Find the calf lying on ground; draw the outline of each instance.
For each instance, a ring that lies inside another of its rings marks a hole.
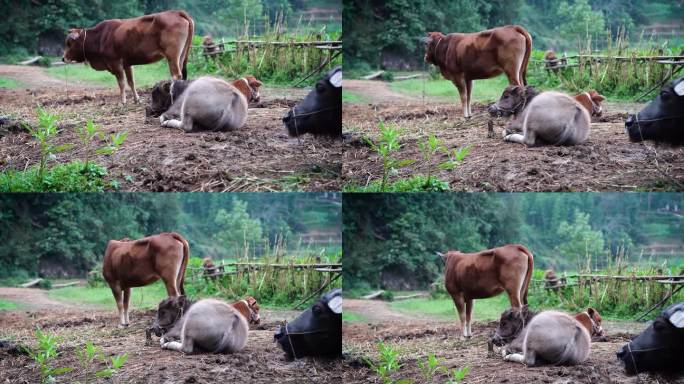
[[[148,111],[148,115],[156,113],[166,105],[171,105],[160,116],[160,121],[162,126],[182,129],[186,132],[201,130],[223,131],[241,128],[246,120],[249,102],[258,102],[260,98],[259,89],[262,83],[252,76],[248,76],[229,83],[220,78],[208,77],[203,77],[188,83],[176,81],[158,83],[153,90],[152,97],[152,105]]]
[[[592,335],[601,340],[605,340],[605,334],[601,324],[601,318],[598,312],[592,308],[577,314],[573,317],[564,313],[555,311],[547,311],[539,313],[530,310],[525,305],[522,310],[510,309],[503,312],[497,329],[489,344],[501,345],[510,343],[501,351],[505,360],[518,362],[530,365],[539,365],[545,363],[560,365],[572,365],[580,363],[588,357]]]
[[[219,353],[232,353],[242,350],[246,345],[249,329],[247,320],[237,309],[225,302],[213,299],[205,299],[195,302],[188,301],[184,296],[168,298],[160,302],[157,313],[157,317],[153,329],[169,329],[160,339],[160,344],[163,349],[169,349],[189,354],[202,352]]]
[[[499,101],[489,107],[489,111],[492,116],[504,116],[517,115],[507,126],[504,140],[532,146],[547,144],[556,145],[574,145],[583,143],[588,137],[591,119],[588,111],[579,103],[568,95],[556,92],[544,92],[540,94],[532,86],[508,86],[504,91]],[[524,134],[510,133],[521,130]]]

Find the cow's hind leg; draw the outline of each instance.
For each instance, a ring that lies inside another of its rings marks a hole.
[[[120,91],[120,96],[122,104],[126,104],[125,83],[124,75],[124,71],[122,67],[118,66],[111,69],[110,68],[111,73],[116,77],[117,81]]]
[[[472,314],[473,306],[474,303],[472,299],[466,301],[466,325],[465,329],[467,330],[467,334],[463,336],[469,337],[472,337],[471,322],[471,318]]]
[[[110,287],[116,303],[119,317],[120,320],[119,327],[123,327],[127,326],[127,325],[124,313],[123,292],[120,286],[116,285]]]
[[[464,115],[464,117],[469,118],[468,95],[466,83],[462,78],[460,79],[452,80],[452,82],[456,87],[458,89],[462,107]]]
[[[521,364],[525,364],[525,356],[521,355],[523,354],[514,353],[513,354],[509,354],[504,357],[504,360],[507,361],[516,362]]]
[[[175,341],[170,341],[162,344],[161,347],[163,349],[176,350],[174,351],[182,352],[182,346],[181,342]]]
[[[129,319],[129,305],[131,293],[131,288],[125,288],[123,291],[123,299],[124,321],[124,326],[128,326],[130,324]]]
[[[171,119],[163,121],[161,125],[164,127],[174,128],[178,129],[182,129],[182,123],[180,120],[174,119]]]
[[[139,102],[139,97],[135,88],[135,84],[133,75],[133,71],[131,66],[125,66],[124,68],[127,81],[128,84],[133,94],[134,100],[134,101],[137,105]]]
[[[454,298],[453,296],[453,301],[456,307],[461,325],[462,331],[462,335],[463,337],[467,337],[466,321],[465,310],[465,301],[463,297],[461,296],[455,296]]]
[[[504,136],[504,140],[509,142],[513,142],[521,144],[525,144],[525,137],[521,134],[513,133],[515,134],[508,134]]]

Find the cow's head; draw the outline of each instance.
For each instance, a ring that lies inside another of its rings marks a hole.
[[[489,106],[488,110],[491,116],[505,116],[516,115],[524,110],[524,109],[534,97],[540,93],[532,86],[525,86],[509,85],[504,91],[500,99],[495,103]]]
[[[287,129],[290,136],[298,136],[307,133],[315,135],[341,136],[342,132],[342,122],[341,118],[342,104],[342,68],[337,66],[320,79],[316,84],[314,89],[303,100],[290,110],[282,120]]]
[[[322,296],[318,302],[301,314],[293,321],[277,328],[274,337],[289,358],[300,358],[304,356],[340,356],[342,349],[342,289],[335,289]]]
[[[171,106],[181,95],[187,88],[191,82],[187,80],[164,80],[155,84],[152,90],[150,104],[146,109],[146,117],[158,117],[169,109]]]
[[[521,308],[509,308],[501,314],[499,324],[494,334],[490,340],[494,345],[501,346],[509,343],[515,339],[520,334],[524,328],[537,313],[529,309],[527,305],[525,305]]]
[[[156,335],[159,336],[172,328],[182,317],[193,303],[184,296],[179,296],[175,297],[169,297],[161,301],[158,306],[156,319],[151,327]]]
[[[258,303],[256,299],[255,298],[251,296],[247,296],[245,299],[246,302],[250,311],[250,318],[248,319],[250,324],[260,325],[260,317],[259,312],[260,308]]]
[[[625,128],[631,141],[639,142],[645,140],[651,140],[668,142],[676,144],[684,143],[684,76],[673,81],[662,88],[660,94],[645,107],[645,108],[635,115],[629,116],[625,123]]]
[[[86,36],[86,29],[69,29],[65,42],[65,49],[62,60],[63,62],[68,63],[76,62],[80,63],[86,61],[85,53],[84,48],[84,43]]]
[[[602,319],[599,313],[596,309],[589,307],[586,312],[589,317],[591,321],[591,336],[598,339],[602,341],[606,340],[604,328],[603,330],[602,325]]]
[[[597,117],[602,115],[602,103],[606,98],[594,90],[590,90],[590,91],[577,94],[574,98],[588,110],[592,116],[597,116]]]
[[[245,76],[244,78],[246,81],[250,89],[250,94],[251,96],[249,100],[251,102],[259,102],[260,100],[260,93],[259,88],[264,84],[252,76]]]
[[[656,318],[649,327],[627,344],[620,348],[617,354],[617,358],[622,361],[628,374],[633,374],[646,371],[671,371],[684,369],[681,363],[684,352],[684,301],[669,307]]]
[[[438,48],[445,36],[442,32],[429,32],[426,37],[422,38],[421,40],[424,44],[425,50],[424,61],[427,63],[437,65],[435,54]]]

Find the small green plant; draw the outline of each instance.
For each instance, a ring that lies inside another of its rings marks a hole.
[[[54,367],[52,364],[52,360],[59,355],[57,350],[58,344],[60,340],[57,336],[51,333],[44,332],[40,329],[37,329],[35,335],[38,342],[38,347],[34,350],[27,350],[30,357],[34,360],[40,371],[41,383],[51,383],[55,382],[55,376],[61,375],[69,372],[74,369],[70,367]]]
[[[84,127],[76,127],[76,133],[85,149],[84,167],[84,171],[88,168],[90,157],[93,151],[97,154],[111,155],[119,149],[127,137],[128,133],[126,132],[121,132],[111,135],[107,138],[105,134],[101,130],[99,126],[95,125],[92,121],[88,121]],[[93,148],[93,143],[94,139],[107,140],[107,145],[97,148]]]
[[[463,379],[467,376],[470,371],[470,366],[466,366],[458,369],[453,369],[449,370],[448,368],[444,367],[444,372],[449,375],[449,379],[444,383],[449,384],[457,384],[461,383]]]
[[[76,350],[77,357],[83,371],[83,384],[88,384],[91,373],[94,373],[95,377],[100,378],[111,377],[124,365],[128,358],[128,353],[111,357],[109,361],[105,358],[101,347],[95,346],[92,342],[88,341],[82,350]],[[106,368],[94,371],[93,366],[99,361],[103,362],[106,366]]]
[[[383,384],[396,383],[391,378],[392,374],[398,371],[400,366],[397,360],[398,352],[392,347],[383,342],[379,342],[378,347],[379,355],[377,364],[366,358],[366,362],[371,368],[380,378],[380,379]]]
[[[422,374],[426,381],[427,382],[433,382],[433,377],[439,370],[442,361],[433,354],[429,354],[427,360],[423,361],[417,361]]]
[[[44,173],[47,161],[56,153],[62,152],[72,147],[72,144],[53,145],[50,141],[57,133],[57,126],[56,124],[59,117],[54,114],[50,114],[41,107],[38,107],[37,111],[38,119],[38,127],[34,128],[27,125],[25,127],[34,138],[38,141],[40,148],[40,163],[38,173],[39,180],[42,180]]]
[[[419,148],[423,155],[423,158],[427,164],[428,168],[427,178],[425,182],[425,189],[428,190],[433,179],[432,174],[434,166],[434,158],[437,153],[441,152],[445,154],[450,158],[447,161],[437,164],[437,168],[444,170],[453,170],[468,154],[471,148],[465,147],[454,149],[452,153],[445,147],[441,140],[437,138],[434,134],[431,134],[426,141],[419,143]]]
[[[415,162],[415,160],[407,159],[403,160],[399,160],[392,157],[392,154],[399,151],[401,147],[399,140],[400,132],[397,128],[387,125],[381,121],[378,126],[380,133],[380,137],[377,143],[373,143],[370,139],[365,139],[372,149],[372,150],[376,152],[382,160],[383,164],[383,173],[381,181],[380,190],[381,192],[385,192],[388,178],[391,172],[399,168],[407,166]]]

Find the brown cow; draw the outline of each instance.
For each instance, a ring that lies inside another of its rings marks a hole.
[[[578,102],[593,116],[601,117],[602,113],[602,106],[601,104],[606,98],[594,90],[590,90],[590,91],[577,94],[573,98]]]
[[[173,79],[187,78],[187,62],[194,32],[194,21],[185,11],[167,11],[130,19],[118,19],[102,21],[93,28],[83,29],[70,29],[66,39],[66,46],[62,61],[67,62],[85,62],[98,71],[107,70],[117,77],[122,103],[126,104],[124,73],[136,103],[140,102],[134,84],[132,65],[148,64],[166,58]]]
[[[250,324],[254,324],[256,325],[260,324],[259,306],[256,299],[251,296],[247,296],[245,299],[236,301],[230,304],[237,310],[247,319]]]
[[[533,268],[533,255],[526,247],[516,244],[512,244],[475,253],[463,253],[456,251],[450,251],[441,256],[445,259],[445,285],[454,302],[458,312],[464,337],[471,337],[471,318],[473,307],[473,300],[492,297],[497,295],[504,291],[508,294],[510,303],[513,308],[521,308],[523,304],[527,304],[527,292]]]
[[[120,319],[120,326],[124,327],[129,325],[128,309],[132,287],[140,287],[151,284],[161,278],[165,285],[169,297],[175,297],[184,294],[183,282],[189,255],[189,249],[188,242],[180,235],[176,233],[163,233],[131,241],[124,241],[110,240],[107,245],[103,265],[103,276],[110,287],[116,301]]]
[[[452,33],[445,35],[440,32],[430,32],[425,40],[425,61],[439,67],[442,74],[446,79],[451,80],[458,89],[465,117],[469,117],[473,114],[470,108],[471,101],[472,81],[478,79],[486,79],[505,73],[511,85],[526,85],[526,72],[532,45],[531,35],[522,27],[517,25],[511,25],[474,33]]]

